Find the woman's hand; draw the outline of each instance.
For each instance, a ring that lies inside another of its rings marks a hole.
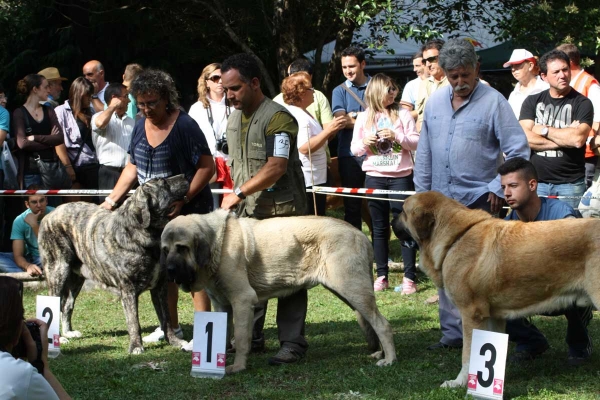
[[[381,139],[387,139],[391,141],[394,141],[395,139],[395,135],[394,131],[391,130],[386,128],[378,131],[377,134]]]
[[[76,174],[72,165],[71,166],[70,164],[65,166],[66,171],[68,174],[72,182],[76,182],[77,181],[76,176]]]
[[[332,131],[332,134],[336,134],[337,132],[338,131],[345,128],[347,122],[345,116],[337,116],[330,122]]]
[[[173,211],[170,211],[172,212],[168,214],[168,218],[172,219],[176,217],[180,214],[181,210],[185,204],[184,200],[179,200],[181,201],[176,201],[171,204]]]
[[[379,137],[375,134],[371,135],[369,135],[364,137],[363,140],[363,144],[365,144],[367,146],[375,145],[379,139]]]
[[[30,362],[35,361],[38,356],[38,352],[37,345],[32,337],[30,332],[28,328],[25,323],[26,322],[30,322],[34,323],[39,326],[42,349],[41,359],[43,362],[46,369],[48,362],[48,328],[47,324],[43,321],[38,319],[29,319],[24,322],[21,334],[25,344],[26,349],[27,359]]]

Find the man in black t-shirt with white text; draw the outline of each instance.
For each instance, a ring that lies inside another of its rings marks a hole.
[[[540,63],[541,78],[551,85],[549,89],[537,94],[528,96],[523,103],[519,120],[522,127],[525,132],[532,151],[531,160],[539,174],[538,194],[542,196],[553,195],[578,197],[583,195],[586,189],[585,178],[585,150],[586,140],[593,121],[593,106],[590,100],[570,87],[570,75],[569,58],[563,51],[553,50],[541,56]],[[579,205],[579,198],[571,198],[563,200],[575,208]]]

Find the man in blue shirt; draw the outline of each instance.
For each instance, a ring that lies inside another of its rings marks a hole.
[[[499,212],[503,203],[503,195],[500,185],[500,178],[496,172],[497,162],[503,152],[508,160],[519,156],[528,159],[530,150],[524,133],[505,98],[493,88],[478,83],[479,65],[475,51],[471,43],[463,39],[454,39],[447,42],[440,51],[439,64],[444,70],[450,85],[437,89],[428,100],[425,107],[424,119],[417,151],[414,172],[414,184],[417,192],[432,190],[440,192],[473,209],[482,209],[495,214]],[[440,322],[443,336],[439,342],[427,348],[430,350],[462,347],[462,327],[460,314],[454,305],[447,298],[443,289],[438,289]]]
[[[366,75],[364,71],[366,64],[364,51],[360,47],[352,46],[345,49],[342,53],[341,61],[343,73],[347,79],[344,83],[336,87],[332,94],[332,111],[335,117],[346,116],[347,120],[345,129],[339,131],[337,136],[338,144],[337,152],[339,172],[341,179],[342,186],[349,188],[364,188],[365,174],[362,170],[362,158],[354,156],[350,150],[350,144],[352,140],[354,126],[358,113],[365,110],[364,96],[366,88],[370,80],[370,76]],[[362,229],[361,214],[362,199],[356,198],[344,197],[345,220],[360,230]]]
[[[33,276],[38,276],[42,274],[42,266],[39,253],[37,237],[38,237],[39,225],[44,216],[54,210],[54,207],[47,206],[47,198],[43,195],[30,195],[25,202],[27,210],[18,216],[13,223],[11,236],[13,251],[12,253],[0,253],[0,271],[5,272],[26,272]],[[29,190],[38,190],[42,188],[36,185],[32,185],[27,188]]]
[[[557,199],[541,198],[537,195],[538,183],[538,177],[536,169],[532,163],[522,158],[512,158],[497,169],[501,177],[501,185],[504,191],[505,199],[513,211],[504,219],[509,220],[519,220],[525,222],[554,220],[566,218],[577,218],[582,216],[568,204]],[[591,356],[592,344],[588,334],[587,328],[592,318],[592,307],[578,307],[574,306],[559,311],[551,315],[565,315],[568,321],[566,341],[569,347],[568,360],[569,365],[580,365]],[[510,358],[514,361],[523,361],[530,360],[543,353],[550,347],[544,335],[531,322],[524,318],[507,321],[506,330],[511,340],[517,343],[515,354]]]

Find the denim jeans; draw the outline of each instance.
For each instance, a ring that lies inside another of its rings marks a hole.
[[[538,182],[537,194],[540,196],[568,196],[577,197],[579,198],[559,199],[562,201],[570,205],[576,209],[579,205],[580,201],[586,190],[586,185],[585,178],[583,178],[571,183],[557,184]]]
[[[403,207],[403,202],[398,200],[403,200],[409,197],[405,195],[387,194],[378,194],[374,197],[382,197],[392,199],[397,201],[373,200],[368,199],[368,204],[373,226],[373,243],[375,260],[377,268],[377,276],[385,276],[387,280],[389,268],[388,263],[390,230],[390,209],[394,218],[399,215]],[[372,189],[379,189],[401,191],[414,191],[413,176],[412,174],[406,177],[394,178],[366,176],[366,187]],[[407,248],[403,246],[401,249],[405,269],[404,276],[414,281],[416,268],[415,264],[416,256],[416,249],[412,248]]]
[[[21,272],[25,272],[14,262],[14,256],[12,252],[0,252],[0,272],[8,273]],[[37,265],[42,269],[40,257],[33,257],[29,256],[26,257],[29,262]]]

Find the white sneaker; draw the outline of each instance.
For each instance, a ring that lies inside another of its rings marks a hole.
[[[157,327],[155,331],[148,335],[142,338],[143,342],[146,343],[155,343],[165,339],[164,338],[164,333],[160,327]],[[176,336],[180,339],[183,339],[183,332],[181,327],[180,326],[174,331]]]
[[[193,350],[193,339],[186,344],[181,346],[181,350],[185,352],[192,352]]]

